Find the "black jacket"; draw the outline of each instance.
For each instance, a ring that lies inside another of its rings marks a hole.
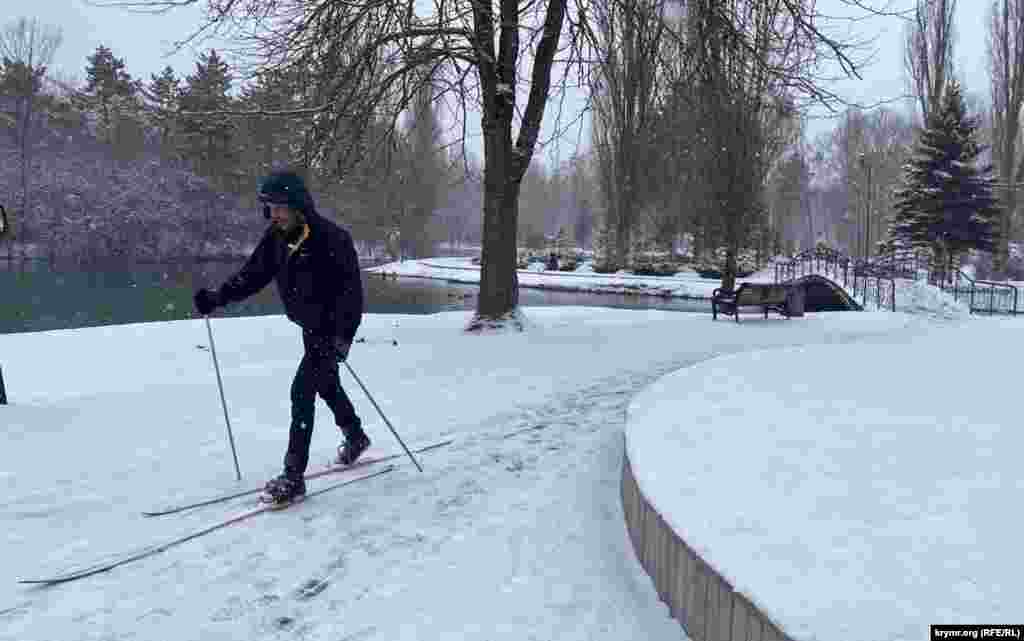
[[[240,301],[260,291],[274,278],[288,318],[312,334],[322,336],[338,336],[351,343],[360,324],[363,308],[363,292],[357,255],[350,234],[314,211],[304,214],[310,233],[291,255],[287,240],[281,231],[271,225],[243,268],[223,284],[218,293],[222,304]]]

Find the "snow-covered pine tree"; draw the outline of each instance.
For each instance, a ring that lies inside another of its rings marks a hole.
[[[103,45],[99,45],[94,53],[87,57],[89,64],[86,68],[86,86],[77,96],[79,107],[97,117],[96,135],[99,139],[109,143],[119,142],[117,137],[118,129],[126,115],[137,114],[142,110],[137,100],[141,84],[126,71],[125,59],[114,57],[112,50]]]
[[[891,244],[898,246],[911,246],[931,249],[936,265],[947,272],[961,255],[972,249],[989,252],[993,250],[998,230],[998,203],[993,194],[994,184],[991,165],[978,166],[977,158],[985,149],[977,140],[977,119],[967,115],[959,83],[952,80],[947,86],[940,108],[930,113],[926,126],[921,132],[913,154],[903,168],[903,185],[895,191],[895,214],[889,230]]]
[[[226,116],[184,115],[181,120],[183,156],[192,160],[200,174],[230,185],[232,181],[231,177],[237,166],[238,153],[234,144],[237,123]],[[179,105],[182,111],[198,113],[229,110],[236,100],[231,93],[234,78],[229,65],[214,49],[201,54],[195,64],[195,74],[187,76],[179,97]]]

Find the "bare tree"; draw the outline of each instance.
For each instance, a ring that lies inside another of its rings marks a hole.
[[[718,221],[714,228],[725,250],[722,287],[730,290],[734,284],[739,253],[765,225],[767,215],[764,188],[769,171],[785,147],[792,142],[793,129],[784,124],[796,115],[789,93],[797,91],[791,76],[773,70],[790,70],[813,64],[815,50],[813,43],[785,37],[793,18],[779,3],[733,0],[726,3],[698,0],[690,4],[689,24],[695,48],[699,147],[698,179],[699,205],[711,211],[704,218]]]
[[[1017,187],[1024,179],[1024,164],[1019,143],[1021,132],[1021,111],[1024,106],[1024,0],[994,0],[990,8],[990,28],[987,39],[991,81],[993,158],[1001,185],[1000,194],[1003,206],[1000,217],[997,250],[993,258],[993,266],[996,272],[1004,271],[1008,258],[1009,241],[1017,208]]]
[[[828,136],[821,139],[819,149],[826,161],[826,169],[835,188],[845,194],[845,205],[842,217],[832,222],[838,226],[836,236],[839,245],[852,254],[866,256],[875,252],[878,242],[885,240],[892,212],[892,190],[902,183],[902,166],[908,157],[914,138],[914,130],[908,119],[900,113],[884,108],[880,108],[868,113],[852,108],[847,111],[843,120]]]
[[[522,244],[532,249],[542,249],[545,244],[545,236],[553,231],[554,226],[551,198],[550,178],[545,166],[539,163],[533,163],[527,170],[522,180],[521,187],[517,236],[522,239]]]
[[[484,159],[483,248],[480,294],[472,331],[513,317],[517,305],[516,240],[520,183],[538,145],[539,130],[552,88],[556,56],[566,72],[574,67],[585,73],[590,59],[583,35],[596,0],[549,0],[545,3],[528,0],[435,0],[431,5],[386,0],[327,0],[314,4],[301,0],[208,0],[208,18],[201,30],[235,38],[259,68],[291,66],[311,71],[307,106],[288,114],[317,116],[319,137],[311,167],[337,160],[337,177],[344,178],[346,163],[368,149],[365,131],[383,118],[395,122],[415,94],[419,68],[430,68],[447,86],[444,98],[467,114],[471,109],[480,110]],[[733,6],[716,8],[738,49],[757,51],[796,48],[808,54],[798,60],[754,55],[750,68],[757,76],[781,78],[801,92],[822,102],[835,103],[839,97],[824,88],[821,71],[828,58],[838,60],[845,73],[856,73],[857,64],[850,57],[851,45],[826,36],[818,26],[823,19],[810,0],[750,0],[750,4],[774,8],[781,19],[759,30],[732,18]],[[115,5],[134,4],[160,10],[200,0],[139,0],[104,3]],[[523,110],[517,106],[522,94],[526,101]]]
[[[653,138],[654,110],[659,97],[660,71],[658,61],[666,28],[665,0],[622,0],[618,2],[596,3],[592,22],[600,61],[594,91],[594,130],[598,135],[594,149],[604,167],[601,185],[608,206],[603,224],[607,225],[615,246],[613,262],[619,268],[625,268],[640,210],[648,206],[652,194],[647,179],[647,155],[655,142]]]
[[[501,0],[496,3],[437,0],[430,9],[407,3],[360,0],[353,2],[329,1],[314,5],[298,0],[225,1],[211,4],[207,27],[228,29],[263,69],[288,66],[317,70],[310,78],[310,93],[321,101],[298,113],[316,113],[320,121],[319,157],[311,159],[311,165],[322,164],[333,148],[350,152],[336,156],[338,174],[343,177],[346,163],[362,154],[368,144],[364,135],[371,123],[383,117],[394,123],[410,104],[425,76],[446,82],[446,96],[467,111],[471,103],[481,110],[484,154],[483,256],[477,317],[469,329],[478,329],[511,318],[519,297],[516,273],[516,236],[520,182],[537,146],[540,126],[551,90],[553,61],[558,50],[568,8],[568,0],[553,0],[545,5],[526,0]],[[143,2],[150,7],[169,7],[189,1]],[[522,93],[527,96],[524,110],[517,108]]]
[[[905,48],[905,67],[908,74],[913,94],[917,99],[921,112],[922,122],[927,122],[930,112],[939,105],[947,83],[953,76],[953,50],[955,41],[954,22],[956,0],[916,0],[914,15],[906,33]]]
[[[0,96],[5,96],[14,103],[14,114],[11,129],[19,154],[21,186],[21,202],[20,213],[24,216],[28,214],[30,193],[29,178],[32,160],[33,138],[40,116],[39,110],[46,71],[62,39],[61,31],[56,27],[41,24],[37,19],[20,18],[6,25],[0,33],[0,55],[3,65],[0,78]]]
[[[405,155],[403,172],[406,177],[406,192],[404,196],[407,208],[400,224],[402,238],[413,257],[423,258],[429,256],[435,243],[434,217],[439,206],[441,188],[447,181],[446,166],[440,146],[441,124],[433,107],[433,85],[426,83],[421,85],[414,101],[410,123],[402,149]]]
[[[809,232],[806,217],[806,207],[808,183],[808,165],[799,146],[793,146],[773,170],[766,188],[766,199],[771,223],[770,228],[772,235],[769,250],[773,252],[781,250],[790,254],[799,247],[806,247],[808,242],[813,243],[813,232]]]

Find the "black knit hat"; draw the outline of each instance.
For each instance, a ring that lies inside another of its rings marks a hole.
[[[305,213],[311,211],[314,207],[312,198],[306,188],[304,181],[297,173],[287,170],[280,170],[271,173],[261,181],[258,194],[259,200],[265,204],[285,204],[297,210]],[[269,217],[269,207],[264,207],[264,215]]]

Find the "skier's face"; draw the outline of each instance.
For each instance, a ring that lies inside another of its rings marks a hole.
[[[278,229],[284,232],[289,232],[297,226],[298,222],[297,212],[291,209],[288,205],[282,204],[270,204],[270,216],[273,223]]]

